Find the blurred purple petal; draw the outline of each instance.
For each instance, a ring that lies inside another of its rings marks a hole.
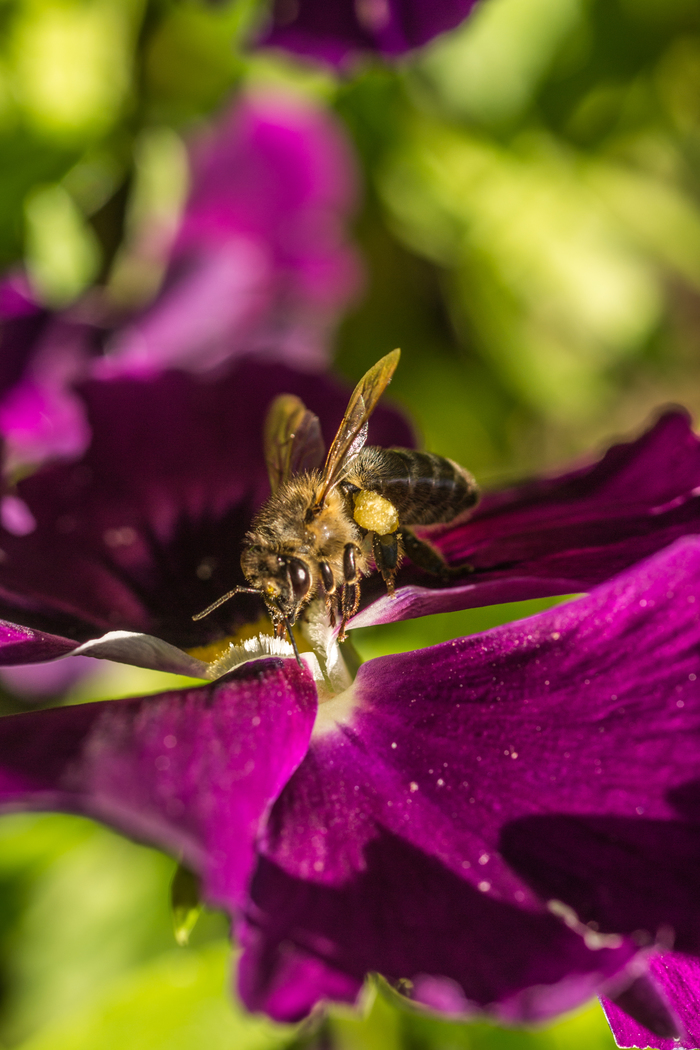
[[[674,1050],[679,1047],[693,1050],[700,1045],[700,961],[674,952],[665,953],[652,955],[649,961],[649,973],[655,984],[678,1018],[683,1030],[679,1039],[658,1037],[651,1034],[648,1027],[634,1020],[619,1004],[603,998],[603,1008],[619,1047],[645,1047],[651,1045],[659,1050]]]
[[[383,596],[360,612],[349,626],[360,627],[434,613],[536,597],[585,591],[685,535],[700,532],[700,445],[686,413],[678,409],[662,415],[656,424],[637,440],[611,447],[599,462],[552,478],[538,479],[509,489],[486,494],[470,518],[424,532],[452,565],[468,562],[475,569],[471,574],[446,583],[409,567],[398,577],[401,586],[394,601]]]
[[[138,320],[113,336],[109,356],[95,365],[97,375],[151,375],[169,367],[184,367],[203,372],[252,348],[244,342],[253,332],[268,304],[273,276],[266,255],[256,244],[241,238],[231,238],[228,242],[199,253],[180,266],[159,297]]]
[[[364,664],[348,694],[321,707],[310,752],[275,805],[262,846],[265,857],[254,880],[241,988],[249,1006],[274,1011],[290,980],[296,1002],[312,1005],[319,991],[304,978],[307,955],[322,960],[328,973],[353,977],[357,989],[366,971],[377,970],[393,981],[425,975],[457,982],[466,1000],[509,1020],[535,1020],[571,1007],[628,961],[634,946],[672,939],[678,948],[700,953],[700,900],[696,892],[700,857],[700,792],[693,791],[700,759],[700,540],[687,539],[568,605],[482,635]],[[296,967],[290,945],[300,953]]]
[[[340,125],[325,111],[288,95],[252,95],[238,102],[193,149],[192,189],[173,250],[163,290],[142,316],[113,337],[110,355],[101,367],[104,374],[148,373],[170,365],[203,371],[251,352],[306,366],[326,363],[330,331],[359,284],[359,263],[343,229],[356,198],[355,160]]]
[[[207,901],[233,908],[240,904],[254,860],[254,846],[267,811],[306,750],[316,708],[315,689],[309,675],[290,660],[281,665],[270,660],[219,684],[130,700],[80,705],[6,717],[0,720],[0,803],[11,808],[56,809],[82,813],[104,821],[132,836],[158,845],[180,856],[202,876]]]
[[[0,280],[0,401],[23,375],[29,357],[39,335],[49,319],[49,311],[40,306],[34,299],[25,276],[21,272],[11,273]]]
[[[257,620],[264,610],[257,599],[244,596],[197,624],[190,617],[244,579],[240,569],[241,540],[254,512],[269,491],[262,446],[262,423],[271,400],[281,392],[296,393],[319,415],[326,440],[337,429],[347,401],[347,391],[327,378],[296,372],[280,364],[264,366],[248,360],[224,378],[208,379],[173,372],[153,378],[94,381],[81,388],[93,434],[92,444],[81,461],[44,467],[18,485],[17,493],[37,527],[23,536],[0,527],[0,615],[41,630],[70,637],[74,645],[116,630],[145,633],[186,649],[224,637],[242,624]],[[398,413],[381,407],[372,419],[373,439],[383,444],[410,443],[410,432]]]
[[[4,686],[16,695],[28,701],[60,696],[87,674],[94,672],[96,665],[88,657],[76,656],[43,663],[32,663],[16,666],[0,667],[0,680]]]
[[[60,343],[56,332],[56,339],[50,338],[37,354],[25,377],[12,389],[0,407],[0,430],[6,438],[9,468],[40,463],[47,459],[72,458],[83,452],[89,441],[89,432],[82,404],[71,388],[73,383],[84,375],[86,359]]]
[[[12,493],[2,497],[0,504],[0,523],[5,530],[15,536],[23,536],[33,532],[36,527],[36,522],[25,502]]]
[[[19,273],[0,281],[0,430],[5,442],[5,468],[9,470],[40,462],[47,458],[65,458],[80,454],[88,443],[89,435],[83,407],[72,389],[72,384],[84,376],[92,350],[93,329],[70,314],[53,314],[35,302],[25,278]]]
[[[475,0],[336,0],[332,4],[319,0],[276,0],[273,10],[273,25],[262,42],[322,59],[334,65],[340,65],[350,56],[359,52],[374,51],[390,56],[398,55],[426,43],[435,36],[458,25],[471,11]]]

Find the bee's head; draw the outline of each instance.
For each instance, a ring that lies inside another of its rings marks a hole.
[[[241,557],[241,566],[246,579],[250,585],[261,593],[273,623],[277,625],[285,621],[293,625],[309,594],[312,581],[312,572],[304,559],[287,554],[278,554],[259,545],[252,545],[244,550]]]

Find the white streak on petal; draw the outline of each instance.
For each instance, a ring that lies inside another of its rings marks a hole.
[[[134,666],[205,679],[211,678],[209,665],[190,656],[182,650],[156,637],[136,632],[112,631],[99,638],[90,640],[72,651],[70,655],[82,655],[109,660]]]

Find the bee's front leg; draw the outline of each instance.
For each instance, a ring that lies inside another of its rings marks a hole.
[[[359,584],[361,575],[357,566],[357,558],[361,553],[358,547],[352,543],[347,543],[343,555],[343,568],[344,580],[341,599],[341,607],[342,617],[339,641],[343,641],[345,637],[345,626],[349,618],[354,615],[359,606],[360,598],[360,588]]]
[[[394,594],[394,581],[403,553],[403,545],[400,533],[396,531],[379,537],[375,532],[372,537],[374,558],[377,569],[381,574],[391,598]]]
[[[336,582],[330,564],[325,561],[319,561],[319,570],[326,599],[326,605],[329,617],[331,628],[335,627],[336,619],[335,610]]]

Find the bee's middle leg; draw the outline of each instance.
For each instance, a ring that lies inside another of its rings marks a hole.
[[[343,571],[344,579],[341,598],[341,609],[342,617],[339,641],[345,640],[345,626],[349,618],[354,615],[359,606],[360,596],[360,583],[361,574],[357,566],[357,560],[360,550],[354,543],[347,543],[344,549],[343,556]]]

